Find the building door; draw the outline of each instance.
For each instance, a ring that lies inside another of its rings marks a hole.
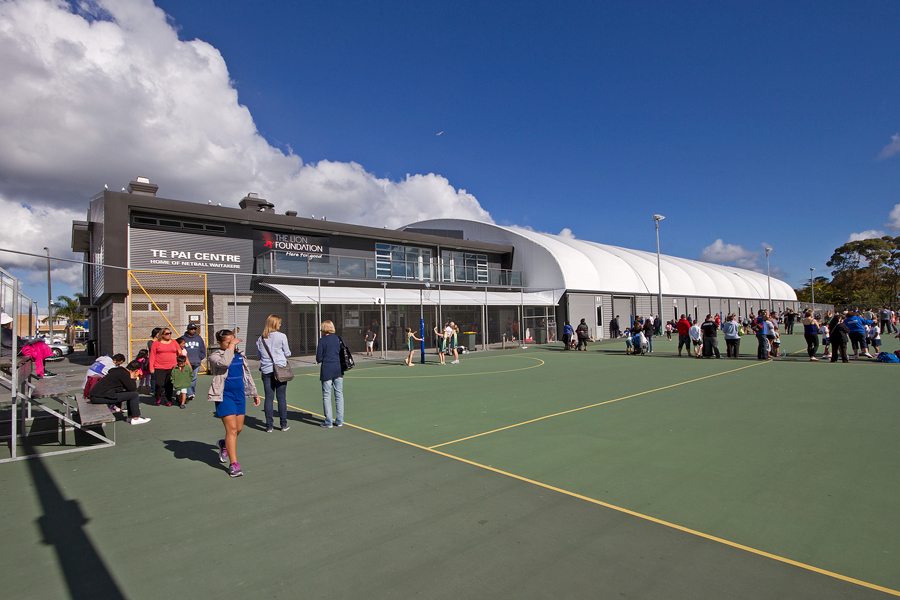
[[[634,314],[633,309],[634,304],[633,297],[617,296],[613,296],[613,315],[610,316],[610,320],[614,317],[618,317],[619,321],[619,326],[621,331],[632,326]]]

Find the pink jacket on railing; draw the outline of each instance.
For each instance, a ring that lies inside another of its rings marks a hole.
[[[54,355],[53,351],[44,341],[40,341],[27,345],[21,348],[20,354],[31,357],[35,361],[36,373],[38,377],[43,377],[44,373],[44,368],[43,363],[44,359]]]

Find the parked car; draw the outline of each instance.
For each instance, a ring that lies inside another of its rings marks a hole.
[[[61,358],[66,355],[71,354],[74,350],[73,346],[63,343],[54,342],[52,343],[48,343],[48,345],[54,353],[56,358]]]
[[[29,336],[25,338],[30,343],[34,341],[45,341],[53,352],[55,358],[61,358],[74,352],[74,347],[63,342],[56,341],[52,342],[47,341],[46,336]]]

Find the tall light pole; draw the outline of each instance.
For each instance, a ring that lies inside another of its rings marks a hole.
[[[652,217],[655,223],[657,250],[658,281],[658,313],[661,319],[663,318],[662,311],[662,300],[661,277],[661,258],[660,253],[659,230],[659,222],[665,218],[665,217],[659,214],[654,214]]]
[[[811,302],[813,306],[813,310],[815,310],[814,307],[815,302],[814,291],[814,281],[813,274],[814,268],[810,268],[811,277],[810,275],[811,283]]]
[[[766,254],[767,272],[768,296],[768,310],[771,314],[772,310],[771,282],[770,274],[769,263],[769,254],[772,249],[773,248],[767,247],[765,249]]]
[[[48,294],[48,334],[50,343],[53,343],[53,330],[52,307],[51,279],[50,264],[50,256],[48,247],[43,247],[47,254],[47,272]]]

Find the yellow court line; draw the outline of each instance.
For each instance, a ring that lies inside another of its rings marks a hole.
[[[896,596],[900,596],[900,591],[846,576],[814,566],[760,550],[722,538],[615,505],[492,467],[440,451],[372,430],[345,422],[344,425],[387,439],[397,442],[505,476],[549,490],[671,528],[761,556],[787,564],[871,589],[884,592]],[[294,406],[288,405],[292,409],[309,412]],[[316,413],[310,413],[316,416],[323,416]]]
[[[769,364],[769,361],[754,364],[727,371],[685,381],[638,393],[614,399],[556,413],[548,415],[477,434],[451,441],[429,447],[429,449],[433,449],[483,436],[524,425],[551,418],[627,399],[676,387],[718,376],[758,366],[765,364]]]
[[[490,356],[467,357],[463,362],[464,363],[481,360],[512,357],[517,358],[524,356],[533,356],[533,353],[521,354],[516,354],[511,353],[507,354],[497,354]],[[406,366],[405,364],[397,362],[385,365],[369,367],[364,367],[359,371],[367,371],[383,369],[392,369],[398,366]],[[427,361],[427,364],[436,365],[440,362],[436,360],[434,361]],[[389,361],[401,359],[376,359],[380,361],[382,360]],[[366,363],[360,363],[360,366],[364,364]],[[319,365],[313,365],[317,367]]]
[[[526,358],[540,362],[539,364],[520,368],[495,371],[485,372],[480,372],[446,373],[438,375],[416,375],[402,376],[398,375],[380,376],[374,376],[356,375],[349,377],[355,379],[400,379],[431,378],[454,377],[464,376],[487,375],[512,372],[527,370],[540,367],[546,364],[544,360],[532,357],[515,357],[518,358]]]

